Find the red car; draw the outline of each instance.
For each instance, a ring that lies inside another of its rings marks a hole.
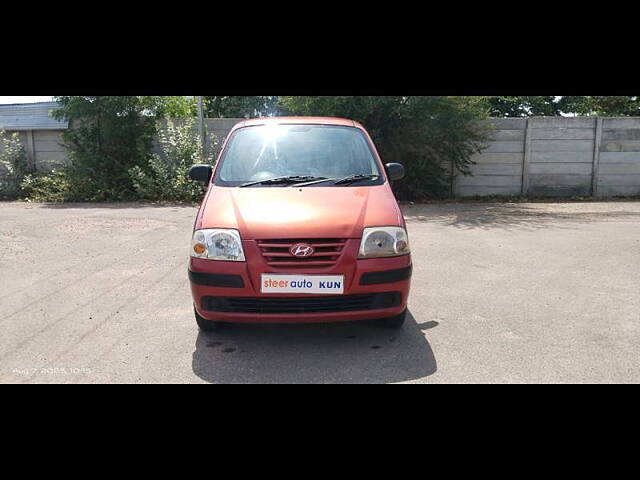
[[[215,167],[195,164],[188,173],[193,180],[207,182],[208,189],[195,221],[189,266],[189,276],[198,326],[205,331],[213,330],[223,322],[323,322],[376,319],[385,326],[401,327],[406,315],[412,265],[405,222],[389,183],[404,177],[404,167],[397,163],[383,164],[369,135],[360,123],[338,118],[276,117],[241,121],[230,131]]]

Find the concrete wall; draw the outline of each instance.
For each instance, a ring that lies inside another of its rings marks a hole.
[[[494,126],[487,148],[480,154],[473,157],[478,164],[472,167],[473,176],[457,176],[454,181],[453,190],[455,196],[508,195],[519,195],[521,190],[522,173],[526,127],[526,119],[495,119],[491,121]]]
[[[457,176],[454,180],[453,191],[456,196],[510,195],[547,196],[587,196],[640,195],[640,118],[533,117],[526,119],[492,119],[494,127],[487,149],[473,159],[478,163],[471,168],[473,177]]]
[[[38,170],[46,171],[66,162],[66,150],[62,144],[61,134],[64,130],[27,130],[27,131],[18,131],[20,140],[26,151],[28,160],[31,165],[35,165]],[[0,143],[0,152],[3,147]],[[14,132],[7,132],[8,135]]]
[[[602,137],[599,150],[599,161],[597,167],[598,174],[597,176],[596,193],[603,196],[612,195],[635,195],[640,194],[640,118],[632,118],[626,119],[613,118],[602,120]]]
[[[65,147],[63,146],[61,137],[62,131],[45,130],[33,131],[34,149],[35,154],[34,159],[36,168],[43,171],[50,170],[67,162],[67,153]]]

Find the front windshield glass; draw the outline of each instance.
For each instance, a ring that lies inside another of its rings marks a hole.
[[[381,183],[382,179],[374,156],[366,138],[358,128],[321,125],[265,125],[261,126],[241,128],[234,133],[225,150],[219,170],[216,176],[216,183],[231,186],[290,176],[337,179],[353,175],[375,175],[374,183]]]

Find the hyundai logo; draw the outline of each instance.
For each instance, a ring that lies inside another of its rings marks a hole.
[[[306,243],[299,243],[292,246],[289,250],[292,256],[299,257],[307,257],[311,256],[315,252],[314,248],[310,245]]]

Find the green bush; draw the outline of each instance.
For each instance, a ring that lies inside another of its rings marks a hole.
[[[21,183],[21,189],[26,200],[37,202],[62,202],[67,201],[72,197],[71,190],[71,184],[69,180],[68,172],[64,169],[45,174],[32,174],[26,175]]]
[[[20,197],[23,193],[21,187],[22,180],[30,171],[28,164],[26,153],[20,141],[18,132],[8,133],[0,129],[0,198],[5,199],[14,199]]]
[[[203,186],[197,182],[191,181],[188,177],[188,171],[192,165],[205,162],[211,164],[212,160],[211,154],[203,160],[203,154],[194,120],[188,119],[179,125],[171,121],[157,133],[161,152],[152,156],[145,168],[136,165],[128,171],[138,199],[158,201],[178,201],[193,202],[198,201],[202,198]],[[216,143],[216,137],[212,137],[212,144]]]

